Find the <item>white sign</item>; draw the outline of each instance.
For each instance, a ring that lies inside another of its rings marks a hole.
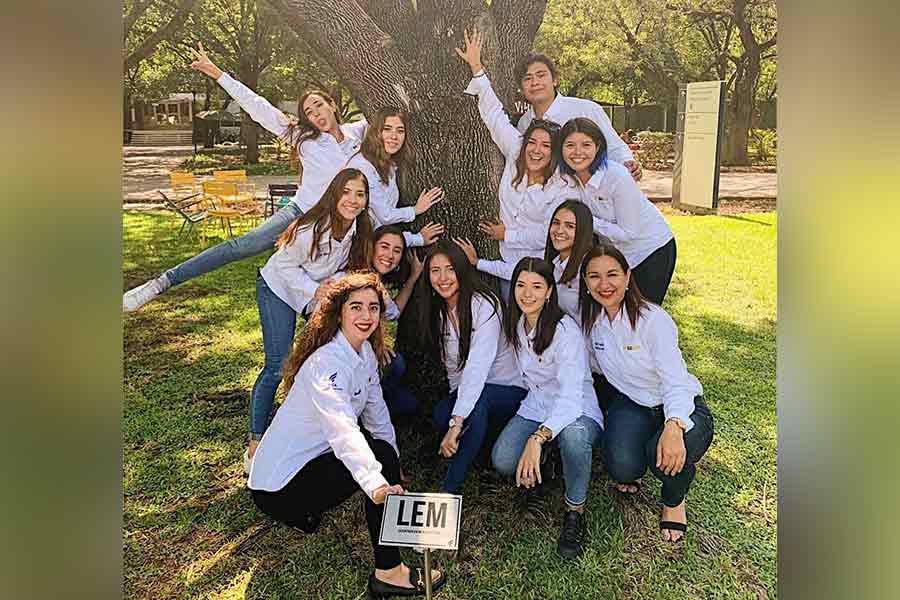
[[[458,495],[434,493],[408,493],[388,496],[385,503],[379,540],[380,545],[414,547],[451,550],[458,549],[462,496]]]
[[[718,204],[719,157],[722,128],[723,83],[719,81],[689,83],[682,91],[678,128],[678,140],[680,147],[676,152],[677,159],[673,181],[673,204],[680,208],[697,207],[707,210],[715,210]]]

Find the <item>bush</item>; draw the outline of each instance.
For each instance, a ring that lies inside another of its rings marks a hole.
[[[768,164],[772,162],[776,155],[777,143],[777,132],[773,129],[753,129],[749,131],[748,147],[748,151],[754,158],[756,163]]]
[[[674,134],[664,132],[642,131],[637,134],[636,138],[639,145],[640,149],[635,152],[636,156],[640,161],[644,167],[656,170],[666,170],[670,168],[669,161],[674,152]]]

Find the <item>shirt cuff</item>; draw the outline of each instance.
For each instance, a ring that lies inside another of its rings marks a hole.
[[[665,419],[668,420],[674,418],[680,419],[685,426],[684,432],[686,433],[694,427],[694,423],[688,414],[684,414],[684,411],[679,410],[675,409],[670,411],[664,408]]]
[[[360,486],[369,498],[374,500],[373,495],[374,491],[384,486],[389,485],[387,481],[379,471],[372,471],[364,477],[359,483]]]

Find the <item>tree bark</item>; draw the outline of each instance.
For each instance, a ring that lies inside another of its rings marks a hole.
[[[245,111],[241,110],[242,119],[241,122],[241,137],[245,145],[245,151],[244,155],[246,164],[257,164],[259,161],[259,130],[257,125],[249,115]],[[260,72],[251,65],[247,64],[240,69],[239,76],[241,81],[252,90],[256,91],[258,86]]]

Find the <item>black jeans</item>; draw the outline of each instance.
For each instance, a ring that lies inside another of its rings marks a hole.
[[[683,469],[676,475],[667,475],[656,467],[656,454],[665,419],[662,406],[650,408],[639,405],[617,390],[609,401],[603,452],[604,462],[610,479],[620,483],[636,482],[648,469],[662,482],[662,502],[669,507],[676,507],[684,500],[696,473],[695,465],[707,451],[712,441],[714,430],[713,417],[700,396],[695,398],[695,411],[690,415],[695,425],[684,436],[686,459]],[[605,390],[616,390],[612,385],[606,385]]]
[[[665,296],[673,275],[676,261],[676,245],[674,236],[670,241],[650,254],[646,259],[632,269],[632,276],[643,296],[652,302],[661,305]]]
[[[260,510],[274,519],[292,525],[302,521],[304,516],[310,514],[319,514],[342,503],[360,489],[349,471],[332,451],[309,461],[281,490],[274,492],[251,490],[254,501]],[[378,541],[384,505],[376,505],[368,496],[364,495],[365,514],[377,569],[391,569],[402,563],[398,547],[378,545]],[[374,440],[365,432],[369,445],[382,467],[382,474],[391,485],[400,482],[400,469],[399,458],[391,445],[383,440]]]

